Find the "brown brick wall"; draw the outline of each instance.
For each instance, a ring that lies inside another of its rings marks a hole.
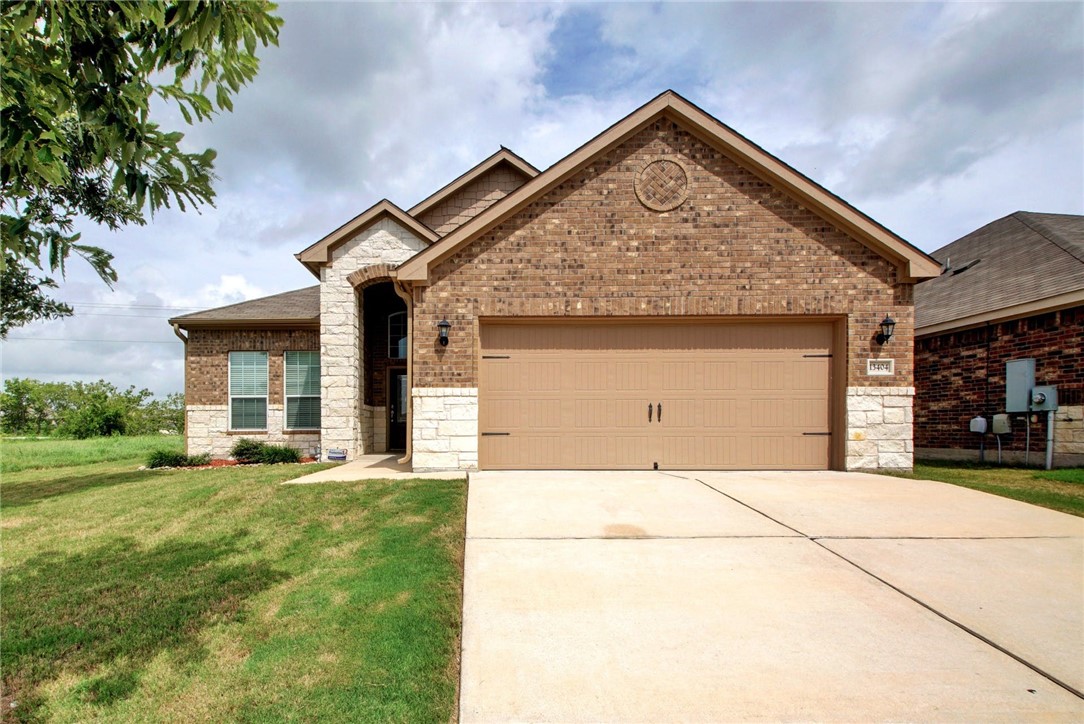
[[[491,316],[848,315],[848,385],[911,385],[913,328],[912,284],[896,284],[896,269],[889,262],[670,121],[663,118],[600,157],[553,190],[434,268],[431,286],[415,291],[415,387],[476,387],[477,317]],[[635,196],[634,178],[647,163],[662,156],[678,159],[689,176],[689,198],[674,211],[659,213],[644,207]],[[872,356],[895,357],[895,377],[865,377],[865,359]],[[895,338],[883,349],[874,342],[878,323],[886,313],[898,320]],[[437,344],[436,323],[445,315],[453,325],[450,344],[444,349]]]
[[[228,353],[232,351],[268,351],[269,405],[283,404],[283,351],[320,350],[319,330],[223,330],[193,329],[188,332],[189,340],[186,346],[186,405],[228,405]]]
[[[469,184],[419,217],[419,220],[441,235],[445,235],[524,184],[526,180],[522,174],[505,165],[501,165]]]
[[[915,379],[914,431],[916,448],[953,448],[978,449],[978,437],[968,431],[971,417],[1005,412],[1005,362],[1013,359],[1032,358],[1036,359],[1036,385],[1057,385],[1059,405],[1079,405],[1084,403],[1084,305],[1073,308],[968,330],[920,338],[915,343],[916,374]],[[1026,415],[1013,415],[1013,434],[1001,437],[1003,449],[1024,451],[1025,445]],[[1031,427],[1031,451],[1045,451],[1046,415],[1041,413]]]

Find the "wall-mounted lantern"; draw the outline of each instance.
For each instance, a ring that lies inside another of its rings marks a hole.
[[[446,318],[440,321],[436,326],[438,327],[438,337],[439,341],[442,346],[447,346],[449,341],[449,332],[452,325]]]
[[[879,323],[880,331],[877,335],[876,340],[878,344],[883,345],[892,338],[896,324],[895,320],[886,315],[886,317]]]

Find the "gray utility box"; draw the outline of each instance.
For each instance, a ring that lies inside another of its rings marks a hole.
[[[1031,396],[1031,411],[1057,411],[1058,407],[1056,386],[1037,386],[1032,389]]]
[[[1036,409],[1031,406],[1031,393],[1035,385],[1035,359],[1030,359],[1011,360],[1006,362],[1006,412],[1013,413],[1025,413]]]
[[[993,416],[991,428],[991,432],[996,435],[1005,434],[1010,434],[1012,431],[1009,414],[997,414]]]

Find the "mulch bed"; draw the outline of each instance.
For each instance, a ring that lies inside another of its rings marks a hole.
[[[241,465],[238,461],[231,459],[212,459],[209,464],[197,466],[183,467],[174,468],[170,467],[153,468],[153,469],[164,470],[182,469],[187,470],[200,470],[216,468],[229,467]],[[302,457],[297,464],[312,464],[319,461],[312,457]],[[263,464],[258,463],[250,464],[254,466]],[[280,464],[291,464],[289,463],[277,463]]]

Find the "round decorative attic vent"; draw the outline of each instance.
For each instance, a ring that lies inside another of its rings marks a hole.
[[[639,173],[635,182],[635,192],[641,203],[648,208],[660,212],[668,211],[678,207],[688,198],[688,178],[684,168],[674,160],[666,159],[658,159],[647,164]]]

